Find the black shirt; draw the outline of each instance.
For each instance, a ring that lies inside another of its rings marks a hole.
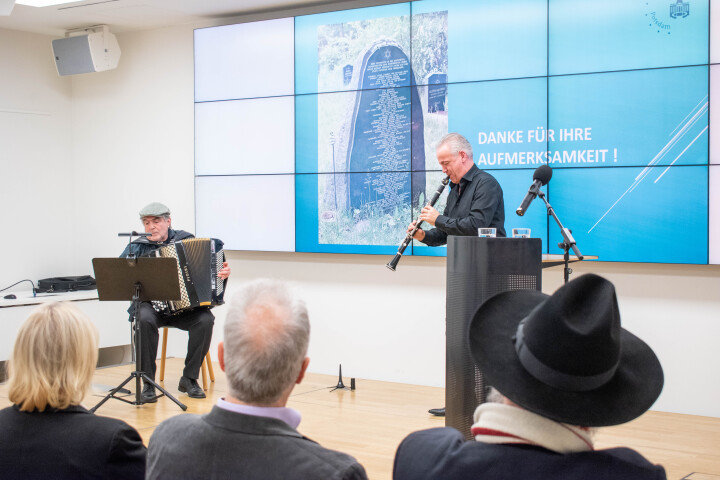
[[[471,168],[462,178],[459,184],[450,183],[451,190],[449,194],[446,207],[442,215],[438,216],[433,229],[426,231],[425,236],[422,242],[430,246],[438,246],[446,244],[448,235],[465,236],[478,236],[478,228],[485,227],[496,227],[496,237],[505,237],[504,220],[504,204],[502,188],[494,177],[473,164]]]

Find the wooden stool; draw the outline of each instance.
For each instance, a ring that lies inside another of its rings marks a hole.
[[[210,353],[208,352],[202,364],[201,372],[202,374],[202,384],[204,392],[208,390],[207,375],[208,377],[208,370],[211,382],[215,382],[215,378]],[[163,333],[160,368],[159,375],[159,380],[163,382],[164,377],[166,354],[168,327],[162,327]]]

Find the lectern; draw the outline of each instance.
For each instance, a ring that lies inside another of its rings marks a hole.
[[[448,240],[447,261],[446,326],[446,425],[458,429],[468,440],[473,439],[470,431],[473,421],[473,414],[476,407],[485,401],[486,389],[482,374],[475,365],[470,354],[467,337],[469,323],[479,306],[489,297],[505,291],[528,289],[541,290],[542,271],[542,241],[538,238],[509,238],[463,237],[450,236]]]

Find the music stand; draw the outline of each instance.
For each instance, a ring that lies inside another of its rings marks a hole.
[[[162,392],[160,396],[164,395],[175,403],[184,411],[188,408],[169,393],[141,370],[141,354],[139,330],[136,317],[140,302],[176,300],[181,299],[178,275],[177,262],[174,258],[143,257],[137,258],[133,256],[128,258],[96,258],[92,259],[99,299],[101,301],[132,301],[131,310],[131,318],[135,341],[135,369],[126,380],[112,390],[106,397],[89,411],[94,412],[111,397],[135,405],[144,405],[141,395],[141,378]],[[114,395],[132,379],[135,379],[136,387],[135,402]]]

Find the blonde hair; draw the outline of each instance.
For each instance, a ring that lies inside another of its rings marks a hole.
[[[69,303],[52,302],[41,306],[32,312],[19,330],[8,364],[9,399],[23,411],[44,411],[47,407],[61,409],[80,404],[91,384],[92,376],[98,359],[98,330],[89,318]]]

